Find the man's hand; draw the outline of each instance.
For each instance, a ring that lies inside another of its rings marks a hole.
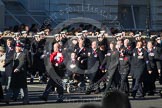
[[[43,54],[41,57],[41,59],[44,59],[46,55]]]
[[[79,62],[80,58],[80,57],[78,57],[77,59]]]
[[[19,69],[15,69],[14,72],[15,73],[19,71]]]
[[[58,63],[56,63],[55,66],[58,66]]]
[[[83,62],[85,61],[81,60],[81,64],[83,64]]]
[[[152,71],[148,71],[149,74],[152,74]]]
[[[100,72],[105,73],[107,72],[107,70],[103,70]]]
[[[161,76],[161,70],[159,68],[158,71],[159,76]]]

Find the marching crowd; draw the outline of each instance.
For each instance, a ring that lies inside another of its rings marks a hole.
[[[76,36],[69,38],[64,31],[59,34],[55,34],[51,45],[51,50],[47,53],[45,46],[47,43],[48,45],[46,36],[49,31],[43,31],[36,33],[30,40],[27,36],[29,35],[27,31],[18,32],[14,33],[11,37],[4,40],[0,32],[0,69],[1,73],[0,94],[0,100],[3,101],[3,100],[8,104],[11,100],[16,101],[20,92],[24,104],[28,104],[29,102],[27,83],[27,77],[30,77],[30,81],[32,84],[36,74],[38,73],[40,82],[47,83],[46,87],[40,99],[47,101],[49,93],[57,88],[58,96],[57,102],[63,102],[64,96],[64,89],[62,83],[58,83],[53,77],[49,75],[46,68],[45,59],[48,58],[51,65],[54,71],[53,72],[61,79],[67,76],[69,80],[74,80],[75,84],[81,87],[84,87],[86,82],[85,78],[88,78],[90,83],[85,92],[85,94],[98,93],[105,91],[105,93],[112,90],[116,89],[120,91],[129,95],[131,90],[131,95],[134,99],[138,95],[139,97],[143,97],[146,95],[154,95],[156,88],[155,81],[158,79],[161,85],[162,83],[162,75],[161,71],[162,67],[162,40],[160,36],[153,36],[146,39],[142,38],[140,33],[135,35],[132,34],[134,38],[125,38],[123,33],[117,33],[111,41],[105,37],[106,34],[104,30],[97,33],[95,40],[91,40],[87,37],[89,32],[86,29],[81,32],[76,34]],[[130,87],[128,81],[128,75],[131,75],[133,80],[132,86],[130,91]],[[104,83],[104,87],[100,89],[100,84],[98,83],[96,88],[93,84],[100,82]],[[3,91],[2,85],[6,86]],[[5,97],[3,92],[6,93]]]

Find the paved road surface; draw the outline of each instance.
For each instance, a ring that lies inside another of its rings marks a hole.
[[[99,95],[94,94],[90,95],[85,95],[82,93],[72,93],[70,94],[66,93],[65,96],[65,103],[59,103],[61,104],[55,103],[57,95],[55,93],[50,95],[49,98],[50,99],[46,102],[43,101],[38,98],[42,93],[45,87],[45,85],[41,84],[32,84],[28,85],[29,91],[30,100],[30,104],[28,105],[22,105],[22,103],[21,101],[15,102],[11,102],[10,105],[7,106],[6,104],[2,103],[0,103],[0,107],[3,108],[78,108],[82,105],[88,103],[92,103],[99,104],[101,103],[102,95],[103,94],[97,94]],[[132,108],[162,108],[162,97],[161,99],[158,93],[153,96],[147,96],[143,99],[137,99],[135,100],[130,97],[129,97],[131,102]],[[158,90],[162,89],[162,85],[159,85],[157,82],[157,93],[158,91]]]

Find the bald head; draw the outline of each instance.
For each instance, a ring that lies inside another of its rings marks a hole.
[[[96,49],[97,47],[97,42],[95,41],[93,41],[91,45],[92,45],[92,49]]]
[[[60,45],[57,43],[56,42],[53,46],[53,48],[54,52],[60,51],[59,50]]]
[[[124,42],[124,46],[127,47],[129,43],[129,39],[125,39]]]

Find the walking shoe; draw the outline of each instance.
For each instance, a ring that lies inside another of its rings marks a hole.
[[[31,78],[30,81],[31,85],[33,83],[34,79],[35,78]]]
[[[162,90],[160,90],[160,96],[162,99]]]
[[[17,98],[13,97],[11,97],[11,101],[16,102],[17,100]]]
[[[0,102],[3,102],[4,100],[5,99],[0,99]]]
[[[25,105],[29,104],[29,101],[23,101],[23,105]]]
[[[57,101],[56,99],[56,103],[62,103],[64,98],[66,98],[62,95],[59,95]]]
[[[144,94],[139,94],[141,95],[138,95],[139,98],[144,98]]]
[[[57,98],[56,103],[63,103],[63,99],[58,99]]]
[[[87,92],[84,94],[89,95],[91,94],[91,91],[85,91]]]
[[[131,95],[133,98],[134,100],[136,96],[136,92],[134,90]]]
[[[46,101],[47,101],[47,98],[43,96],[39,96],[40,99]]]
[[[148,96],[154,96],[154,92],[150,92],[149,91]]]
[[[104,84],[104,86],[101,90],[103,93],[106,89],[106,86]]]
[[[98,90],[95,90],[94,94],[98,94],[102,91],[100,89],[96,89]]]
[[[9,101],[8,100],[4,102],[7,103],[5,104],[9,105]]]

